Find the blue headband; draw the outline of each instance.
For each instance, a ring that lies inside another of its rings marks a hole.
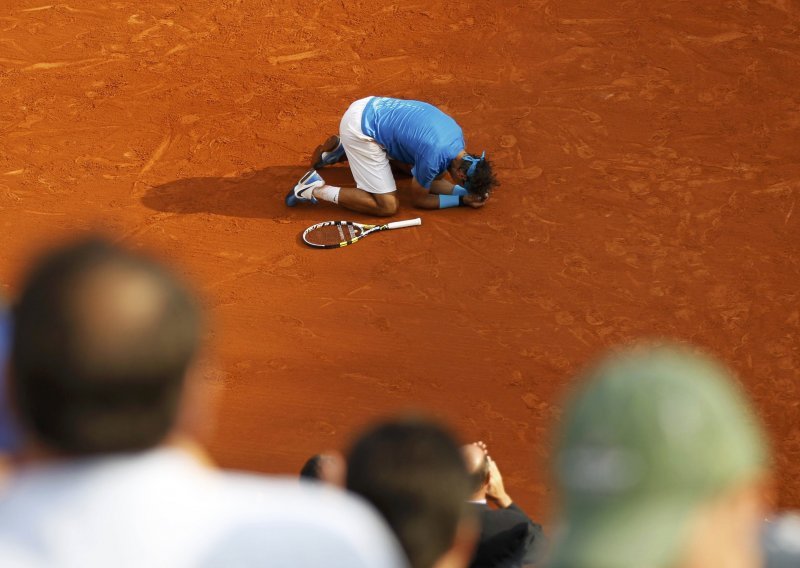
[[[485,152],[484,150],[479,159],[466,153],[463,157],[462,160],[470,164],[470,165],[466,173],[466,178],[465,185],[467,189],[469,189],[470,179],[475,172],[479,164],[485,161]]]

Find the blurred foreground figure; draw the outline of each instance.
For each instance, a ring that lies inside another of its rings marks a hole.
[[[6,381],[7,359],[10,348],[11,325],[9,313],[0,298],[0,493],[5,481],[5,477],[11,465],[10,460],[10,454],[18,447],[18,432],[11,415],[10,408],[8,404],[5,385]]]
[[[316,454],[308,459],[303,466],[300,472],[300,476],[301,480],[312,481],[318,481],[342,488],[345,486],[346,476],[346,463],[343,456],[338,452],[329,452]]]
[[[193,299],[170,273],[157,264],[99,241],[89,241],[55,251],[32,270],[15,310],[10,380],[12,403],[18,408],[23,430],[22,463],[0,505],[0,565],[63,567],[161,567],[332,566],[345,567],[402,566],[401,553],[384,524],[367,506],[337,491],[246,475],[223,474],[210,468],[199,449],[180,430],[179,414],[194,414],[200,397],[186,392],[201,386],[189,373],[198,348],[199,312]]]
[[[434,423],[415,419],[399,419],[380,424],[365,432],[352,447],[347,462],[347,488],[369,500],[383,515],[396,534],[408,557],[413,568],[462,568],[468,565],[473,553],[476,534],[475,520],[468,514],[466,500],[470,494],[469,479],[458,445],[449,433]]]
[[[760,427],[728,371],[709,359],[683,349],[670,347],[639,347],[608,358],[588,373],[587,380],[565,411],[554,464],[562,498],[563,517],[551,565],[560,568],[751,568],[762,566],[759,537],[766,506],[764,491],[767,457]]]
[[[766,558],[765,568],[800,568],[800,513],[793,512],[783,514],[774,519],[765,522],[762,535]]]

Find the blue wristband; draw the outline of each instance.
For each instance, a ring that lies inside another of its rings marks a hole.
[[[461,197],[456,195],[439,195],[439,209],[457,207],[461,204]]]
[[[453,188],[452,195],[461,196],[467,195],[468,191],[463,187],[459,185],[455,185]]]

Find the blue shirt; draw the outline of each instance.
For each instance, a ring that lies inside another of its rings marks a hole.
[[[466,147],[462,130],[452,118],[432,105],[418,101],[379,97],[374,97],[368,101],[362,116],[362,132],[372,138],[386,150],[390,158],[412,165],[412,174],[419,184],[429,190],[432,181],[448,169],[450,162]]]

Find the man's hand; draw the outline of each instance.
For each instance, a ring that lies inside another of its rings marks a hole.
[[[501,474],[495,462],[487,454],[487,458],[489,465],[489,479],[486,496],[488,500],[492,502],[500,508],[506,508],[511,505],[512,500],[505,490]]]
[[[485,197],[470,193],[463,197],[463,204],[470,207],[475,208],[480,208],[484,206],[489,196]]]

